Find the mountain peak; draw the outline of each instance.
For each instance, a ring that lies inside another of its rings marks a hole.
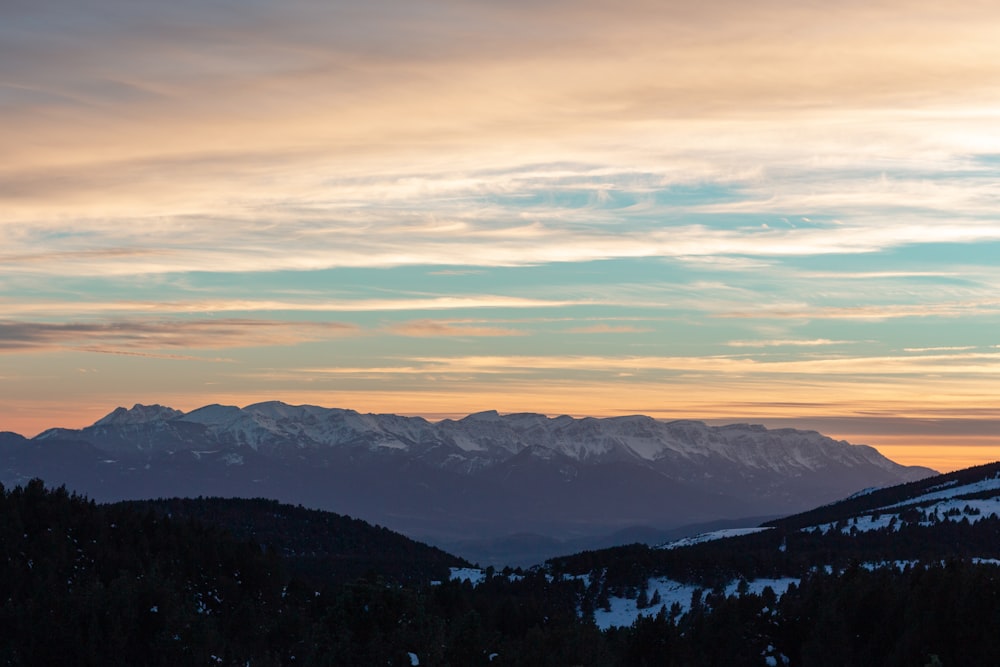
[[[235,406],[230,406],[218,404],[211,404],[196,409],[184,415],[183,420],[187,422],[210,424],[216,423],[221,424],[233,421],[242,413],[241,409]]]
[[[147,405],[137,404],[130,409],[119,407],[95,423],[94,426],[104,426],[145,423],[158,420],[170,420],[181,416],[185,413],[178,410],[157,404]]]
[[[297,419],[307,415],[314,415],[320,413],[330,413],[335,412],[339,410],[305,404],[301,405],[293,405],[275,400],[260,402],[244,407],[243,411],[249,414],[264,416],[273,419]]]
[[[462,421],[470,420],[469,421],[491,422],[502,421],[502,417],[497,410],[487,410],[467,415]]]

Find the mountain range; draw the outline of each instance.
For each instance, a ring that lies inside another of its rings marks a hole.
[[[511,538],[522,543],[552,540],[549,556],[566,552],[559,541],[588,539],[638,527],[662,530],[706,522],[793,514],[867,488],[886,486],[928,477],[935,470],[897,465],[870,447],[838,441],[815,432],[741,424],[713,427],[697,421],[660,421],[644,416],[602,418],[549,417],[530,413],[502,415],[492,411],[432,423],[422,418],[267,402],[243,407],[210,405],[186,413],[160,405],[119,408],[83,429],[52,428],[30,439],[0,432],[0,482],[8,486],[39,477],[103,501],[181,496],[265,497],[355,516],[444,547],[463,545],[460,554],[476,561],[489,554],[475,547]]]

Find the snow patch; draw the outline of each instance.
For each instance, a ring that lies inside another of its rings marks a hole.
[[[897,560],[893,561],[867,562],[860,565],[862,567],[870,571],[874,571],[889,568],[891,568],[902,572],[909,568],[917,566],[920,562],[919,560]]]
[[[983,565],[989,565],[1000,566],[1000,559],[992,558],[977,558],[979,557],[971,559],[973,563]]]
[[[224,456],[223,459],[227,466],[240,465],[244,465],[244,459],[242,455],[235,453],[229,453]]]
[[[486,580],[486,572],[478,568],[456,568],[452,567],[450,570],[450,580],[455,581],[469,581],[474,587]]]

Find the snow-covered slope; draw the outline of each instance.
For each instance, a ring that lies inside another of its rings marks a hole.
[[[851,517],[807,526],[799,530],[824,534],[833,531],[838,531],[845,535],[884,529],[899,530],[907,526],[932,526],[941,522],[962,522],[974,524],[984,519],[1000,517],[1000,472],[985,478],[965,483],[956,481],[943,483],[907,499],[866,510]]]

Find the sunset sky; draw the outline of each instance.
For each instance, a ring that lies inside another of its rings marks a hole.
[[[245,405],[265,399],[441,418],[487,409],[601,416],[632,414],[812,428],[857,443],[872,444],[897,461],[949,470],[1000,458],[1000,11],[996,2],[893,0],[656,2],[652,1],[320,0],[2,0],[0,9],[0,429],[33,435],[46,426],[86,426],[119,405],[159,403],[186,410],[210,403]]]

